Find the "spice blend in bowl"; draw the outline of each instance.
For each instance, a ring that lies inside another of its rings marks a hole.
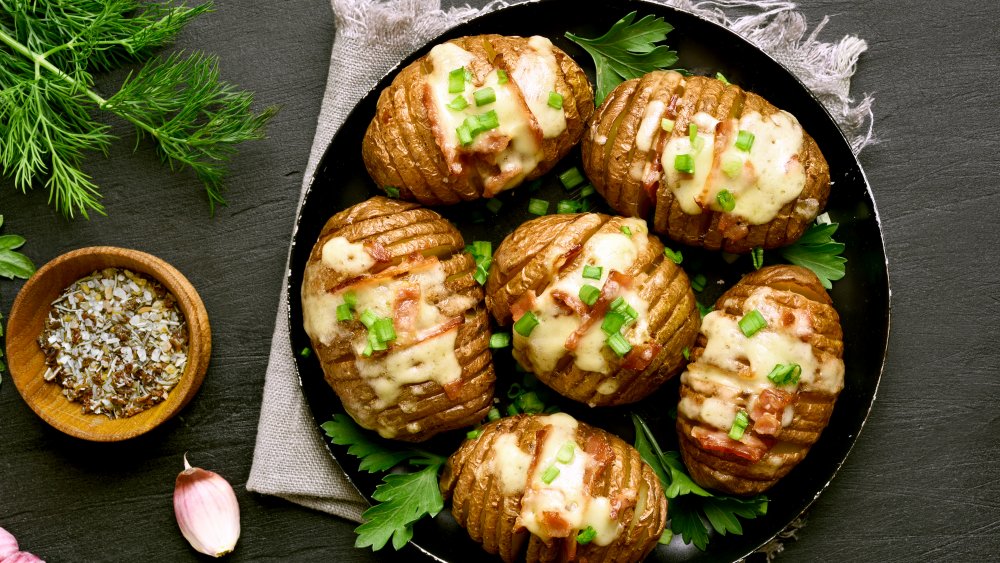
[[[38,342],[46,356],[45,380],[62,384],[64,397],[83,404],[83,412],[106,415],[111,418],[129,417],[165,400],[170,390],[176,386],[187,362],[188,336],[184,318],[173,295],[155,280],[127,269],[107,268],[96,272],[73,283],[53,302]]]

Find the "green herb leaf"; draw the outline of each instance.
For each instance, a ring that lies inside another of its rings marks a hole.
[[[399,550],[412,538],[414,523],[426,516],[436,516],[443,508],[444,503],[438,484],[438,474],[441,464],[430,464],[418,472],[405,474],[391,474],[386,476],[383,483],[377,486],[372,498],[380,502],[363,512],[364,523],[355,529],[357,536],[354,546],[359,548],[370,547],[375,551],[382,549],[391,537],[394,549]]]
[[[790,263],[808,268],[814,272],[827,290],[832,288],[832,282],[841,279],[845,276],[847,259],[841,255],[846,245],[837,242],[831,238],[839,226],[838,222],[824,225],[812,225],[798,241],[791,245],[780,249],[781,256]]]
[[[348,446],[348,453],[360,459],[360,470],[372,473],[386,471],[411,458],[422,454],[415,450],[406,449],[400,450],[388,448],[373,434],[362,429],[346,414],[336,414],[331,421],[325,423],[320,426],[334,444]]]
[[[633,11],[614,24],[610,30],[599,38],[586,38],[567,32],[566,37],[579,45],[591,55],[596,66],[597,88],[595,102],[599,106],[613,89],[624,80],[641,77],[651,71],[671,67],[677,60],[677,53],[665,45],[655,45],[666,39],[667,35],[673,28],[661,18],[648,15],[635,22],[636,12]]]
[[[27,256],[15,250],[21,247],[24,243],[25,239],[18,235],[4,235],[0,237],[0,276],[10,279],[17,278],[28,279],[35,271],[35,265]],[[3,224],[3,215],[0,215],[0,228]]]

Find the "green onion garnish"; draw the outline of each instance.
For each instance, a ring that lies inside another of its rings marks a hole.
[[[665,528],[658,541],[659,544],[663,545],[667,545],[671,543],[673,536],[673,532],[670,527],[665,527]]]
[[[583,269],[582,276],[584,278],[597,280],[601,279],[603,270],[601,266],[585,265]]]
[[[375,323],[378,319],[378,317],[371,309],[366,309],[361,315],[359,320],[363,323],[366,328],[371,329]]]
[[[739,149],[745,152],[749,152],[754,142],[755,138],[754,134],[745,130],[739,130],[735,146]]]
[[[508,387],[507,394],[508,399],[513,399],[522,394],[523,390],[520,384],[516,382],[514,382]]]
[[[465,109],[468,105],[466,98],[462,95],[457,95],[452,101],[447,104],[448,108],[455,111],[460,111]]]
[[[485,88],[475,91],[473,95],[477,107],[486,105],[496,101],[496,97],[494,89],[491,87],[485,87]]]
[[[472,131],[467,121],[462,124],[456,130],[459,141],[464,147],[472,143],[473,137]]]
[[[626,318],[624,314],[613,311],[609,311],[602,321],[601,328],[604,333],[610,335],[617,334],[625,324]]]
[[[676,123],[672,119],[662,118],[661,121],[661,128],[666,132],[672,132]]]
[[[578,534],[576,540],[579,545],[586,545],[592,542],[596,537],[597,532],[592,526],[588,525],[585,529],[581,530]]]
[[[504,348],[510,345],[511,335],[505,332],[506,333],[498,333],[492,334],[490,338],[489,347],[495,349]]]
[[[386,342],[379,339],[377,335],[373,330],[368,333],[368,344],[373,351],[382,351],[387,350],[388,347]]]
[[[579,291],[579,297],[586,305],[591,306],[597,301],[600,295],[600,289],[590,284],[583,284]]]
[[[742,159],[729,157],[723,160],[722,166],[722,170],[728,178],[733,179],[741,175],[744,165]]]
[[[556,461],[563,464],[569,464],[574,460],[575,448],[574,442],[570,441],[563,444],[556,455]]]
[[[492,252],[491,248],[493,244],[489,241],[474,241],[471,246],[471,253],[475,256],[491,256]]]
[[[486,208],[490,211],[495,214],[499,211],[503,204],[501,200],[493,198],[491,198],[486,201]]]
[[[375,333],[378,339],[383,342],[388,342],[396,339],[396,335],[392,319],[384,316],[376,321],[372,329]]]
[[[448,89],[449,93],[457,94],[463,92],[465,89],[465,83],[467,70],[463,67],[450,71],[448,79]]]
[[[551,484],[554,479],[559,476],[560,470],[554,465],[547,468],[543,473],[541,477],[542,481],[546,484]]]
[[[540,216],[546,214],[548,210],[549,206],[549,202],[541,199],[531,198],[529,202],[528,210],[531,214]]]
[[[714,310],[714,305],[705,306],[700,303],[696,301],[696,304],[699,310],[699,313],[702,319],[708,314]]]
[[[730,85],[730,83],[727,79],[721,72],[717,72],[715,76],[716,79],[722,82],[727,85]]]
[[[683,257],[681,250],[675,251],[668,247],[664,247],[664,252],[665,256],[678,265],[682,263]]]
[[[691,154],[679,154],[681,155],[676,155],[674,163],[674,168],[678,171],[689,174],[694,174],[694,160]]]
[[[796,385],[799,381],[802,370],[800,364],[791,363],[789,364],[777,364],[767,376],[768,379],[777,385]]]
[[[343,303],[338,305],[336,309],[336,317],[339,322],[343,322],[353,320],[353,313],[351,307],[347,303]]]
[[[764,249],[761,247],[756,247],[752,249],[751,254],[753,265],[755,270],[759,270],[763,264],[763,257]]]
[[[704,147],[705,142],[703,137],[699,136],[694,138],[691,145],[692,147],[692,152],[695,154],[699,153]]]
[[[579,195],[581,198],[585,198],[595,193],[596,191],[592,184],[588,184],[581,189]]]
[[[500,419],[501,415],[499,411],[496,407],[492,407],[489,411],[486,418],[490,421],[494,421]]]
[[[630,323],[638,319],[638,314],[637,310],[630,305],[626,305],[624,313],[626,317],[626,323]]]
[[[627,226],[623,225],[620,229],[623,234],[630,238],[631,238],[632,234],[632,233],[631,229]]]
[[[518,414],[519,414],[519,412],[517,408],[514,404],[511,404],[507,406],[506,412],[508,416],[512,416]]]
[[[357,297],[355,291],[348,291],[343,294],[344,303],[348,305],[353,309],[357,303]]]
[[[495,110],[491,110],[479,116],[478,115],[479,129],[480,132],[487,131],[498,127],[499,125],[498,115]]]
[[[373,351],[372,344],[371,346],[370,340],[366,345],[366,346],[362,353],[363,356],[368,357],[372,355]]]
[[[632,348],[631,344],[627,341],[621,333],[616,333],[609,336],[607,340],[608,346],[619,356],[625,356]]]
[[[561,182],[565,189],[569,190],[583,183],[584,181],[584,177],[578,168],[572,167],[559,175],[560,182]]]
[[[532,414],[541,413],[545,408],[545,406],[534,391],[530,391],[520,395],[515,399],[515,403],[521,412]]]
[[[690,348],[686,346],[682,349],[682,354],[685,360],[689,360],[690,358]]]
[[[737,413],[728,435],[732,440],[740,440],[743,436],[746,428],[749,422],[749,419],[746,411],[741,409]]]
[[[692,289],[697,292],[701,292],[705,289],[707,282],[707,278],[702,274],[698,274],[693,277],[691,281]]]
[[[502,69],[497,69],[497,83],[501,85],[508,83],[508,75],[506,71]]]
[[[732,212],[735,208],[735,198],[732,193],[724,189],[719,192],[716,197],[718,203],[721,209],[725,212]]]
[[[400,194],[399,188],[394,186],[384,186],[384,190],[390,198],[398,198]]]
[[[548,99],[548,105],[553,108],[559,110],[563,109],[563,96],[557,92],[549,92]]]
[[[488,270],[482,265],[478,265],[473,275],[474,280],[481,285],[485,285],[488,279]]]
[[[624,313],[628,305],[624,298],[620,296],[614,299],[610,305],[610,310],[620,313]]]
[[[742,317],[738,322],[739,327],[745,336],[749,338],[762,329],[768,326],[767,322],[758,310],[754,309]]]
[[[312,353],[312,349],[309,347],[304,347],[299,353],[300,357],[306,358],[310,357]]]
[[[472,440],[478,438],[481,434],[482,430],[478,429],[467,431],[466,438]]]
[[[689,139],[691,144],[694,145],[696,139],[698,135],[698,128],[696,124],[692,123],[689,126]]]
[[[513,328],[517,333],[524,337],[528,337],[534,329],[539,323],[537,317],[530,311],[528,311],[514,323]]]
[[[560,200],[557,205],[557,213],[562,214],[568,214],[577,213],[579,210],[579,203],[573,200]]]

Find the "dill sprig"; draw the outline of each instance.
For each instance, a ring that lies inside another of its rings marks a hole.
[[[224,201],[221,194],[226,162],[241,141],[263,139],[266,122],[277,112],[273,106],[256,115],[251,109],[253,96],[220,79],[217,59],[197,52],[153,58],[153,50],[169,44],[189,21],[212,8],[210,2],[194,7],[141,3],[136,0],[62,0],[51,2],[28,2],[21,0],[0,0],[0,166],[22,192],[43,181],[49,192],[49,202],[68,218],[93,211],[104,214],[99,189],[82,167],[87,151],[107,152],[114,139],[108,126],[95,118],[94,108],[115,114],[133,124],[139,138],[152,138],[162,159],[173,170],[190,168],[204,184],[211,209]],[[106,98],[94,88],[93,73],[110,70],[131,62],[146,62],[145,66],[129,75],[117,91]]]

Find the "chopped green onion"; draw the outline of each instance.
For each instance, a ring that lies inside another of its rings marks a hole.
[[[507,407],[506,411],[509,416],[513,416],[514,415],[519,414],[519,412],[517,408],[514,404],[511,404]]]
[[[339,322],[349,321],[353,320],[353,313],[351,307],[347,303],[343,303],[338,305],[336,309],[336,317]]]
[[[368,357],[372,355],[373,351],[373,349],[371,343],[367,343],[365,348],[362,353],[363,356]]]
[[[515,322],[513,326],[514,331],[524,337],[528,337],[537,325],[539,322],[536,316],[530,311],[528,311]]]
[[[677,171],[689,174],[694,174],[694,160],[691,154],[680,154],[675,156],[674,167]]]
[[[755,270],[759,270],[763,264],[763,257],[764,249],[761,247],[756,247],[752,249],[751,254],[753,265]]]
[[[632,307],[631,305],[627,305],[624,313],[626,317],[626,323],[630,323],[638,319],[638,314],[637,310]]]
[[[631,238],[632,234],[632,233],[631,229],[627,226],[623,225],[620,229],[623,234],[630,238]]]
[[[799,381],[802,370],[800,364],[791,363],[789,364],[777,364],[767,376],[768,379],[777,385],[796,385]]]
[[[737,413],[728,435],[731,439],[739,441],[743,437],[745,430],[749,423],[749,419],[746,411],[741,409]]]
[[[491,110],[479,116],[478,115],[479,132],[489,131],[498,127],[499,123],[498,115],[495,110]]]
[[[722,82],[727,85],[731,84],[727,79],[721,72],[717,72],[715,76],[716,79]]]
[[[490,211],[495,214],[499,211],[503,204],[501,200],[493,198],[491,198],[486,201],[486,208]]]
[[[384,317],[377,320],[374,325],[373,329],[378,339],[384,342],[388,342],[396,339],[397,336],[394,329],[393,320],[387,317]]]
[[[693,145],[698,135],[698,128],[696,124],[692,123],[689,126],[689,139],[691,144]]]
[[[490,340],[489,347],[495,349],[504,348],[510,345],[511,336],[510,333],[496,333],[491,335]]]
[[[470,82],[470,84],[473,80],[473,76],[471,72],[468,68],[463,67],[462,70],[463,70],[464,78],[465,82]]]
[[[731,179],[734,179],[740,176],[744,167],[744,162],[738,158],[728,157],[723,160],[722,166],[722,170],[727,177]]]
[[[664,545],[670,544],[672,540],[673,536],[673,532],[670,527],[665,527],[665,528],[658,541],[659,544]]]
[[[601,290],[594,286],[589,284],[583,284],[579,291],[579,297],[586,305],[591,306],[598,300]]]
[[[707,278],[702,274],[698,274],[693,277],[691,281],[692,289],[697,292],[701,292],[705,289],[707,282]]]
[[[632,348],[631,344],[627,341],[621,333],[615,333],[608,337],[607,342],[608,346],[619,356],[625,356]]]
[[[563,109],[563,96],[557,92],[549,92],[548,99],[548,105],[553,108],[559,110]]]
[[[735,198],[732,193],[724,189],[719,192],[716,197],[718,203],[721,209],[725,212],[732,212],[735,208]]]
[[[496,95],[494,89],[491,87],[487,87],[482,89],[478,90],[473,93],[474,100],[477,107],[483,106],[492,103],[496,101]]]
[[[592,526],[588,525],[585,529],[581,530],[578,534],[576,540],[579,545],[586,545],[592,542],[596,537],[597,532]]]
[[[390,186],[384,186],[384,189],[387,195],[392,198],[398,198],[400,194],[400,191],[398,187]]]
[[[582,273],[582,277],[588,279],[600,280],[602,276],[603,268],[600,266],[585,265]]]
[[[675,251],[668,247],[664,247],[664,252],[665,256],[678,265],[682,263],[683,257],[681,250]]]
[[[676,123],[672,119],[662,118],[661,121],[661,128],[666,132],[672,132]]]
[[[497,69],[497,83],[501,85],[508,83],[508,76],[507,72],[503,69]]]
[[[489,411],[486,418],[490,421],[494,421],[500,419],[501,415],[499,411],[496,407],[492,407]]]
[[[699,302],[696,301],[696,304],[699,310],[699,313],[702,319],[708,314],[714,310],[714,306],[712,305],[707,306],[703,305]]]
[[[620,313],[624,313],[628,305],[624,298],[620,296],[614,299],[610,305],[610,310]]]
[[[378,319],[378,317],[371,309],[366,309],[361,315],[359,320],[363,323],[366,328],[371,329],[372,327]]]
[[[579,203],[575,201],[571,200],[560,200],[557,205],[557,213],[562,214],[568,214],[577,213],[579,210]]]
[[[513,399],[522,394],[523,390],[520,384],[514,382],[508,387],[507,394],[508,399]]]
[[[543,473],[541,477],[542,481],[546,484],[551,484],[560,473],[560,470],[554,465],[547,468]]]
[[[304,347],[299,353],[300,357],[306,358],[310,357],[312,353],[312,349],[309,347]]]
[[[574,460],[575,448],[574,442],[570,441],[563,444],[557,453],[556,457],[556,461],[563,464],[569,464]]]
[[[357,297],[355,291],[348,291],[343,294],[344,303],[348,305],[353,309],[357,303]]]
[[[739,327],[745,336],[749,338],[762,329],[768,326],[767,322],[758,310],[754,309],[742,317],[738,323]]]
[[[492,243],[489,241],[483,241],[474,241],[471,246],[471,253],[475,256],[487,256],[487,257],[492,255],[492,249],[491,251]]]
[[[541,199],[531,198],[529,202],[528,210],[531,214],[540,216],[546,214],[548,210],[549,206],[549,202]]]
[[[466,435],[466,439],[473,440],[477,438],[481,435],[482,431],[479,429],[473,429],[475,430],[468,431]]]
[[[745,130],[739,130],[735,146],[739,149],[745,152],[749,152],[750,151],[755,139],[755,134]]]
[[[695,154],[699,153],[704,147],[705,142],[703,137],[699,136],[693,139],[691,144],[692,148],[692,152]]]
[[[477,265],[476,270],[473,275],[474,280],[481,285],[485,285],[488,279],[488,270],[482,265]]]
[[[625,324],[626,320],[625,316],[621,313],[613,311],[609,311],[605,316],[600,327],[605,334],[610,335],[617,334]]]
[[[467,99],[462,95],[457,95],[452,101],[447,104],[448,108],[455,111],[460,111],[465,109],[469,105]]]
[[[560,174],[559,177],[560,181],[565,189],[569,190],[583,183],[585,178],[577,167],[573,167]]]
[[[464,92],[465,88],[466,73],[469,72],[463,67],[450,71],[448,79],[448,92],[454,94]]]
[[[368,344],[373,351],[382,351],[387,350],[388,347],[386,342],[379,339],[377,335],[373,330],[368,333]]]
[[[685,360],[690,360],[690,348],[686,346],[682,349],[682,354]]]
[[[581,189],[579,195],[580,197],[585,198],[595,193],[596,191],[592,184],[588,184]]]
[[[538,396],[533,390],[520,395],[515,399],[515,403],[522,412],[533,414],[541,413],[546,408]]]
[[[473,134],[468,122],[463,122],[456,130],[459,141],[464,147],[472,143],[473,138]]]

